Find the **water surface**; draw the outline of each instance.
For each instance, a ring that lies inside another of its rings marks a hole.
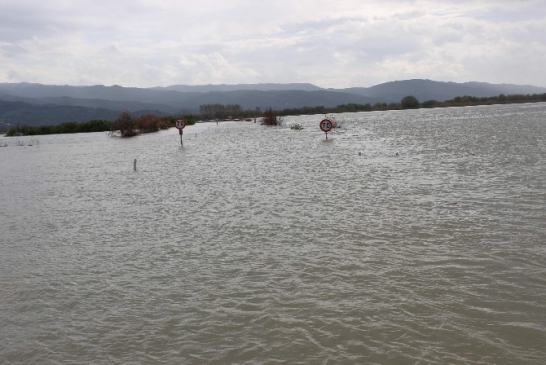
[[[272,128],[246,122],[206,123],[185,127],[183,148],[176,129],[128,139],[112,138],[105,133],[9,138],[0,138],[9,145],[0,149],[0,357],[3,363],[60,363],[269,364],[544,364],[546,354],[546,104],[536,104],[341,114],[334,116],[343,126],[326,137],[317,126],[323,116],[285,117],[285,128]],[[288,128],[293,122],[305,126],[300,132]]]

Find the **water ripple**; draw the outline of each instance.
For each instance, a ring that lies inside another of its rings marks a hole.
[[[342,128],[330,134],[327,142],[318,128],[319,116],[287,117],[287,124],[300,123],[304,131],[264,127],[253,123],[202,124],[188,127],[183,148],[174,129],[121,141],[102,134],[43,136],[38,147],[5,148],[0,151],[2,191],[0,277],[0,357],[7,363],[110,363],[269,364],[280,363],[459,364],[542,364],[546,354],[546,250],[543,243],[546,236],[546,188],[544,104],[368,113],[339,114]],[[138,158],[137,172],[131,165]]]

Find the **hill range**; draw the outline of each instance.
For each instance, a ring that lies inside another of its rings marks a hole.
[[[332,107],[348,103],[367,104],[400,102],[404,96],[413,95],[421,102],[429,100],[445,101],[460,96],[487,97],[515,94],[539,94],[546,93],[546,88],[527,85],[492,84],[478,82],[456,83],[416,79],[389,82],[370,87],[357,87],[341,89],[328,89],[305,83],[295,83],[279,84],[275,83],[224,85],[176,85],[165,87],[141,88],[96,85],[88,86],[47,85],[31,83],[0,83],[0,130],[15,124],[30,125],[53,125],[70,121],[83,122],[95,119],[114,120],[122,111],[127,110],[137,115],[149,113],[159,115],[198,114],[200,105],[209,104],[238,104],[244,109],[265,109],[270,107],[277,110],[317,106]]]

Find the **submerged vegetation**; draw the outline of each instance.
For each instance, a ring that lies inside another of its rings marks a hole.
[[[128,111],[124,111],[115,120],[110,123],[110,133],[115,136],[118,132],[121,137],[130,137],[145,133],[153,133],[162,130],[168,129],[174,126],[174,121],[181,117],[169,116],[160,117],[152,114],[146,114],[136,117],[132,116]],[[182,116],[188,125],[192,125],[195,124],[195,118],[191,115]]]
[[[290,129],[295,130],[303,130],[303,126],[301,124],[297,123],[290,125]]]
[[[36,135],[59,134],[96,132],[110,132],[111,135],[118,135],[122,137],[129,137],[144,133],[152,133],[164,129],[168,129],[174,126],[174,121],[181,116],[159,116],[148,114],[137,116],[133,116],[129,111],[124,111],[114,121],[100,120],[94,120],[82,123],[74,122],[70,122],[49,126],[21,126],[19,125],[9,128],[6,134],[8,137],[24,135]],[[184,115],[183,117],[188,125],[196,124],[194,115]]]
[[[261,123],[262,125],[271,126],[282,126],[283,122],[282,118],[278,116],[276,111],[274,111],[271,107],[264,112]]]
[[[148,114],[137,117],[132,116],[129,111],[123,111],[110,125],[110,132],[113,134],[119,131],[120,137],[129,137],[134,136],[140,133],[151,133],[159,131],[161,129],[167,129],[173,126],[173,123],[169,117],[159,117],[154,115]]]
[[[351,103],[328,107],[321,106],[283,109],[276,111],[271,108],[262,113],[259,107],[245,110],[238,104],[210,104],[200,105],[200,115],[182,115],[188,125],[195,124],[197,119],[204,120],[248,120],[261,116],[261,124],[269,126],[279,126],[283,124],[282,116],[295,115],[330,114],[336,113],[378,111],[426,108],[455,107],[500,104],[546,102],[546,94],[540,94],[524,95],[520,94],[508,95],[501,94],[493,97],[482,97],[462,96],[443,101],[429,100],[421,102],[411,95],[406,96],[398,103],[388,103],[363,104]],[[6,136],[31,135],[97,132],[107,131],[114,135],[129,137],[144,133],[151,133],[173,127],[175,120],[182,116],[158,116],[151,114],[136,116],[125,110],[114,121],[102,120],[93,120],[86,122],[68,122],[55,125],[33,126],[12,126],[6,131]],[[291,129],[299,130],[300,125],[291,125]]]

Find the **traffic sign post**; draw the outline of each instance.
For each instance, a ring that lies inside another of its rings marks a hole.
[[[320,129],[324,132],[325,132],[326,138],[327,139],[328,139],[327,135],[329,131],[333,128],[333,122],[329,119],[325,118],[327,119],[323,119],[319,124]]]
[[[184,129],[186,125],[186,121],[182,118],[178,118],[180,119],[175,120],[175,126],[179,131],[180,138],[181,144],[183,147],[183,142],[182,138],[183,134],[183,129]]]

